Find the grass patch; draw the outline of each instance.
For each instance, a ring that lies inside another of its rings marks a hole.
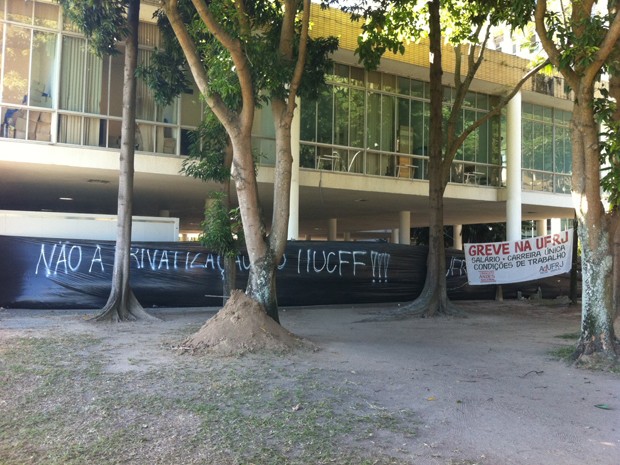
[[[550,351],[549,354],[552,358],[563,361],[570,362],[574,361],[573,357],[575,350],[575,346],[562,346],[557,348]]]
[[[358,386],[342,377],[342,371],[315,368],[302,359],[294,360],[281,356],[254,355],[236,359],[210,359],[206,357],[178,357],[173,364],[150,366],[146,369],[117,373],[105,369],[111,355],[102,355],[98,340],[86,335],[68,337],[15,338],[0,342],[3,413],[0,417],[0,465],[23,465],[44,463],[49,465],[108,464],[239,464],[300,465],[313,464],[368,465],[407,464],[407,460],[390,453],[415,435],[416,419],[410,410],[393,411],[365,399]]]
[[[577,341],[580,338],[581,334],[580,332],[575,332],[571,333],[566,333],[555,336],[557,338],[561,338],[561,339]]]

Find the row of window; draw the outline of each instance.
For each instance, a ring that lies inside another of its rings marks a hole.
[[[0,136],[111,148],[119,148],[122,110],[123,46],[119,46],[121,54],[100,58],[89,52],[87,41],[70,23],[65,22],[56,3],[41,1],[0,1],[0,118],[2,125]],[[306,168],[331,169],[375,175],[425,179],[427,175],[427,155],[429,124],[429,92],[428,83],[404,77],[336,63],[317,101],[304,101],[301,105],[301,165]],[[566,190],[566,177],[571,171],[571,148],[568,125],[570,113],[536,105],[523,104],[523,148],[524,188],[562,192]],[[144,82],[138,81],[136,111],[138,126],[135,143],[138,150],[156,153],[188,154],[189,134],[200,122],[203,110],[197,90],[183,94],[169,107],[158,105]],[[451,180],[498,186],[502,184],[502,160],[505,127],[504,118],[492,118],[469,136],[457,153]],[[264,157],[262,163],[270,164],[275,153],[273,139],[274,131],[268,110],[259,112],[255,124],[256,148]],[[471,91],[466,97],[459,121],[459,131],[489,112],[494,97]],[[148,64],[160,36],[155,24],[140,22],[139,41],[139,63]],[[446,86],[443,93],[447,108],[454,97],[454,90]]]
[[[58,4],[35,1],[10,1],[5,3],[0,0],[0,106],[3,137],[50,141],[56,135],[56,142],[115,148],[119,146],[122,110],[123,69],[124,65],[123,46],[119,46],[119,54],[101,58],[89,52],[86,39],[77,33],[72,25],[64,21]],[[202,107],[197,92],[185,93],[172,105],[164,107],[156,103],[151,92],[143,81],[138,81],[136,113],[139,126],[136,145],[139,150],[163,153],[188,153],[188,134],[201,121]],[[139,30],[139,63],[149,65],[154,46],[158,44],[159,32],[155,24],[141,22]],[[57,134],[52,134],[51,127],[58,128]],[[46,109],[55,110],[51,115]]]

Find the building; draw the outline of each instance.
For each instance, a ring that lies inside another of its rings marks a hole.
[[[314,35],[340,35],[340,48],[334,56],[334,68],[318,102],[301,101],[294,146],[296,157],[293,179],[290,238],[344,240],[381,239],[408,244],[410,228],[428,225],[426,139],[428,131],[428,46],[411,45],[404,56],[386,55],[378,71],[365,72],[354,54],[358,27],[339,11],[314,8]],[[123,55],[97,59],[87,51],[85,39],[69,24],[64,23],[59,4],[47,1],[0,0],[0,210],[35,212],[59,212],[101,215],[116,213]],[[571,154],[569,131],[572,103],[564,93],[561,80],[536,76],[510,104],[503,116],[487,123],[469,137],[453,165],[451,180],[445,192],[445,224],[457,225],[507,221],[521,229],[521,220],[537,220],[537,234],[544,233],[549,218],[573,218],[570,190]],[[138,83],[138,120],[134,212],[135,216],[179,218],[181,238],[190,238],[199,231],[205,199],[212,185],[178,174],[188,149],[188,135],[199,122],[203,108],[197,91],[183,94],[169,107],[158,106],[144,83]],[[463,111],[463,121],[470,121],[482,114],[528,70],[526,60],[489,49]],[[259,187],[267,221],[270,217],[272,194],[274,132],[268,110],[256,115],[254,148],[260,152]],[[151,17],[156,6],[143,3],[139,37],[140,60],[148,61],[160,38]],[[445,101],[451,100],[451,53],[445,52]]]

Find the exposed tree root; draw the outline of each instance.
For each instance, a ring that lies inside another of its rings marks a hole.
[[[121,291],[111,295],[108,301],[99,314],[92,318],[91,320],[99,322],[100,321],[118,322],[125,321],[159,321],[159,319],[145,311],[141,304],[139,303],[131,289],[128,289],[126,299],[122,298]]]
[[[618,356],[620,353],[620,342],[617,338],[605,345],[599,341],[580,341],[571,357],[574,362],[575,366],[588,369],[605,370],[613,370],[618,368],[620,362]]]
[[[443,305],[440,305],[440,300],[430,293],[424,293],[412,302],[403,306],[390,309],[377,315],[358,321],[362,322],[389,321],[400,320],[415,317],[427,318],[444,316],[457,317],[465,317],[466,315],[459,307],[446,298],[445,299]]]

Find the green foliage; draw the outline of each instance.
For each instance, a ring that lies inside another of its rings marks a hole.
[[[201,224],[203,231],[199,238],[202,245],[222,256],[235,257],[239,252],[240,246],[244,243],[243,230],[239,210],[238,208],[229,210],[226,205],[225,198],[225,194],[218,192],[213,192],[210,196],[210,200],[205,210],[205,219]]]
[[[428,2],[420,0],[383,0],[378,3],[366,4],[342,8],[354,15],[355,20],[363,19],[362,32],[359,37],[357,53],[368,70],[377,68],[381,57],[386,51],[403,54],[407,44],[417,42],[428,35]],[[519,0],[512,2],[505,0],[481,0],[473,2],[465,0],[442,1],[441,23],[443,39],[455,46],[465,43],[479,44],[480,40],[477,30],[479,26],[489,23],[495,25],[507,22],[512,28],[523,28],[528,22],[534,7],[534,0]]]
[[[64,15],[88,37],[90,46],[93,52],[99,56],[117,54],[116,44],[127,36],[128,32],[126,21],[127,5],[127,0],[58,0],[63,8]]]
[[[228,136],[223,126],[210,110],[206,110],[204,117],[199,127],[194,132],[190,133],[190,141],[189,156],[183,161],[182,172],[188,176],[207,181],[211,180],[219,182],[226,182],[230,177],[230,167],[225,162],[225,153],[228,142]]]
[[[283,17],[279,2],[258,1],[245,3],[249,25],[249,34],[242,26],[232,2],[219,0],[209,3],[209,8],[220,24],[232,37],[239,39],[250,64],[255,100],[260,107],[274,97],[287,98],[288,86],[292,78],[295,63],[283,59],[278,50],[278,45]],[[238,77],[230,54],[210,32],[196,13],[189,0],[180,0],[179,9],[207,72],[210,94],[219,96],[232,111],[239,111],[242,105]],[[188,86],[188,69],[185,58],[164,12],[159,10],[156,14],[163,39],[163,49],[156,51],[151,66],[140,68],[140,74],[146,78],[159,103],[166,105]],[[334,37],[308,39],[304,77],[298,92],[300,97],[315,97],[331,65],[329,57],[338,47],[338,40]],[[297,56],[301,27],[298,23],[294,47]]]
[[[614,120],[614,114],[618,103],[611,99],[607,89],[600,88],[601,97],[595,99],[594,108],[601,129],[600,148],[600,161],[603,175],[601,181],[601,186],[608,196],[608,200],[612,209],[620,208],[620,121]]]

